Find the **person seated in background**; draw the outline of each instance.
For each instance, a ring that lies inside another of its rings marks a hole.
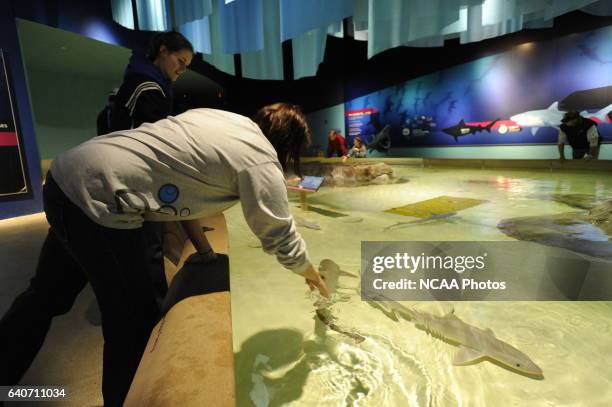
[[[328,138],[327,157],[339,156],[340,157],[345,157],[347,152],[345,139],[340,133],[337,129],[331,129],[328,133]]]
[[[347,155],[343,157],[343,161],[346,161],[346,159],[351,157],[360,158],[365,158],[367,155],[367,151],[365,146],[362,142],[360,137],[356,137],[354,141],[353,147],[348,151]]]
[[[560,160],[565,160],[564,147],[567,142],[572,148],[572,159],[597,159],[599,152],[599,146],[602,141],[598,132],[596,123],[592,120],[582,117],[578,111],[569,111],[564,114],[559,131],[558,138],[558,145]]]

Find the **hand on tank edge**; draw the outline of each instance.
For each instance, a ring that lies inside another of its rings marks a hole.
[[[307,270],[302,273],[298,273],[306,279],[306,284],[309,286],[311,290],[318,289],[319,293],[326,298],[330,298],[329,291],[326,284],[324,280],[317,270],[311,264]]]

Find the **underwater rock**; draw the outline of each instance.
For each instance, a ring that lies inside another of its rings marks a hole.
[[[361,164],[345,165],[317,163],[303,163],[302,168],[304,173],[310,175],[325,177],[324,185],[331,186],[360,186],[372,184],[386,184],[407,182],[407,179],[396,176],[393,169],[388,165],[383,163],[369,164]]]
[[[504,234],[519,240],[536,242],[548,246],[564,248],[574,252],[588,255],[594,257],[612,260],[612,243],[605,231],[590,223],[590,216],[582,212],[574,212],[554,215],[522,217],[502,220],[497,226]]]
[[[586,194],[555,194],[552,196],[554,201],[565,204],[572,207],[582,209],[592,209],[602,202],[594,197],[594,195]]]
[[[390,178],[387,174],[383,174],[377,177],[372,180],[372,183],[377,184],[386,184],[390,182]]]
[[[610,236],[612,233],[612,200],[610,200],[598,205],[592,209],[589,213],[588,218],[591,223],[596,226],[600,228],[604,231]]]

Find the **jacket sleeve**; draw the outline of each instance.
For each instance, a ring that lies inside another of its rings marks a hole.
[[[161,90],[152,88],[150,89],[146,89],[135,96],[135,99],[128,103],[126,107],[130,110],[133,123],[133,127],[136,128],[145,123],[152,123],[165,118],[170,114],[170,107],[169,102]]]
[[[563,144],[567,144],[567,137],[564,131],[560,129],[559,129],[557,145]]]
[[[590,147],[597,147],[599,144],[599,139],[600,137],[596,125],[592,125],[587,131],[587,132],[586,136]]]
[[[305,242],[296,229],[295,223],[289,209],[286,187],[282,170],[273,162],[251,167],[239,172],[237,176],[238,189],[243,212],[247,223],[255,235],[260,239],[264,251],[269,254],[275,254],[279,263],[294,272],[300,273],[306,270],[310,265],[309,259]]]

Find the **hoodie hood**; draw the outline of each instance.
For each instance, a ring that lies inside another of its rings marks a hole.
[[[161,86],[167,96],[172,95],[172,82],[167,78],[163,74],[142,52],[137,51],[133,51],[124,74],[124,78],[135,74],[144,75],[149,77]]]

